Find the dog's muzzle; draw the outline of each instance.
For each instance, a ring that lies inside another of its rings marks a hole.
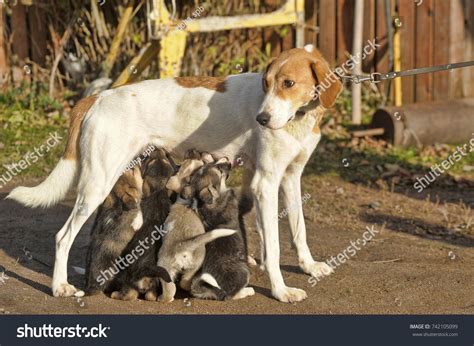
[[[256,118],[256,120],[260,125],[265,126],[269,123],[271,117],[269,113],[265,112],[261,112],[263,113],[258,114]]]

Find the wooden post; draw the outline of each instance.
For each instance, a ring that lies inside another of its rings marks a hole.
[[[362,47],[364,12],[364,0],[356,0],[355,3],[354,27],[353,32],[353,56],[355,57],[353,74],[357,74],[358,75],[362,74]],[[352,86],[352,123],[357,125],[361,125],[361,84],[353,83]]]
[[[1,2],[0,5],[0,86],[4,84],[8,71],[7,58],[5,46],[5,33],[4,29],[5,25],[4,16],[4,6]]]

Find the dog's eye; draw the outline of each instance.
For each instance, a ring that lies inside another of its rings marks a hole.
[[[286,88],[290,88],[294,86],[295,82],[291,80],[284,80],[283,82],[283,86]]]

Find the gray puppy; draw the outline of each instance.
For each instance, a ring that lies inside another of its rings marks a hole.
[[[193,278],[191,288],[192,295],[199,298],[221,300],[244,298],[255,294],[253,288],[247,287],[250,277],[250,273],[247,262],[246,246],[239,225],[238,213],[239,201],[234,191],[226,188],[226,181],[231,167],[230,163],[220,162],[213,164],[208,164],[202,167],[193,175],[190,184],[199,201],[198,212],[204,223],[205,228],[208,232],[214,229],[233,229],[237,231],[228,237],[218,239],[206,245],[206,255],[200,273]]]
[[[171,208],[164,226],[164,239],[158,255],[158,266],[165,269],[169,274],[172,281],[170,283],[160,278],[163,294],[157,299],[160,301],[169,302],[173,301],[176,291],[175,281],[181,276],[180,285],[182,289],[189,291],[191,286],[191,281],[193,277],[199,269],[205,257],[205,245],[218,238],[230,236],[235,233],[235,230],[223,229],[215,229],[206,233],[203,224],[195,210],[195,202],[188,186],[186,186],[182,189],[181,194]],[[190,165],[183,163],[180,169],[186,169]]]

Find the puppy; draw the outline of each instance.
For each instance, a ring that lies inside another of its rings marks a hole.
[[[198,212],[204,224],[206,231],[223,228],[237,230],[234,234],[228,237],[220,238],[206,245],[206,255],[200,273],[193,278],[191,286],[191,294],[196,297],[204,299],[226,300],[231,299],[239,299],[256,294],[252,288],[247,287],[250,277],[250,273],[247,262],[246,248],[243,236],[239,226],[238,212],[239,200],[233,190],[226,187],[226,182],[231,166],[228,162],[218,162],[218,163],[205,165],[193,175],[190,185],[197,195],[199,202]]]
[[[175,281],[181,276],[180,283],[180,287],[185,290],[189,291],[191,287],[191,281],[193,277],[199,269],[205,257],[205,245],[218,238],[229,236],[235,233],[235,230],[223,229],[215,229],[206,233],[203,224],[195,210],[195,201],[188,185],[183,188],[177,184],[176,189],[181,190],[181,194],[171,208],[170,212],[165,222],[165,234],[162,247],[160,248],[158,256],[158,266],[166,269],[170,276],[172,282],[167,282],[161,278],[162,295],[157,299],[164,302],[173,302],[176,291]],[[185,175],[181,170],[185,170],[189,171],[190,163],[185,161],[182,165],[177,175],[181,177]],[[180,177],[180,182],[184,181]]]
[[[125,172],[119,179],[111,192],[100,207],[91,232],[91,242],[87,252],[86,269],[86,293],[90,295],[96,294],[107,290],[113,278],[118,272],[114,272],[114,261],[123,251],[135,234],[136,221],[141,219],[140,203],[142,195],[142,186],[143,182],[139,166]]]
[[[177,171],[177,167],[172,158],[167,152],[161,149],[155,149],[144,162],[142,166],[143,182],[143,197],[141,203],[144,221],[142,228],[138,231],[122,253],[121,257],[133,256],[133,259],[126,268],[117,275],[114,281],[114,290],[111,294],[111,298],[123,300],[135,300],[142,294],[146,300],[156,300],[160,277],[166,282],[171,280],[166,270],[157,266],[157,253],[162,243],[163,225],[170,210],[171,204],[171,192],[166,189],[166,183]]]

